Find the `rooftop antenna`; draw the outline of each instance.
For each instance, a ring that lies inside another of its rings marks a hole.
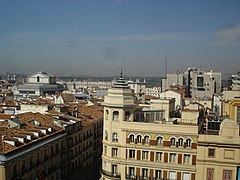
[[[165,88],[164,99],[166,99],[166,91],[167,77],[167,58],[165,56]]]
[[[211,57],[211,62],[210,67],[211,65],[211,70],[213,70],[212,64],[213,66],[212,61],[212,55]]]
[[[122,68],[121,66],[120,78],[124,78],[122,76]]]
[[[165,79],[167,76],[167,58],[165,56]]]

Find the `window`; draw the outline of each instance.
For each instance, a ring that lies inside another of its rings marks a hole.
[[[26,164],[25,160],[26,159],[22,160],[22,173],[24,173],[26,169]]]
[[[55,146],[56,152],[57,154],[59,150],[59,144],[57,142]]]
[[[129,120],[130,116],[130,112],[128,111],[126,112],[125,113],[125,121]]]
[[[17,167],[17,163],[15,163],[12,168],[12,172],[13,176],[16,176],[18,171]]]
[[[135,158],[135,150],[129,150],[129,158]]]
[[[209,148],[208,151],[208,156],[210,157],[214,157],[215,155],[215,149],[213,149]]]
[[[142,160],[148,160],[148,156],[149,152],[147,151],[142,151]]]
[[[104,112],[106,113],[105,118],[107,121],[109,116],[109,111],[107,110]]]
[[[108,141],[108,133],[109,132],[105,131],[105,140]]]
[[[104,154],[107,154],[107,146],[104,146]]]
[[[134,178],[135,177],[134,173],[135,174],[134,170],[135,172],[135,168],[133,167],[129,167],[129,174],[130,178]]]
[[[163,143],[163,138],[161,137],[157,137],[157,145],[162,145]]]
[[[186,147],[191,147],[191,139],[187,139],[186,142]]]
[[[53,150],[53,146],[51,146],[51,152],[50,150],[51,155],[49,156],[53,156],[54,152]]]
[[[170,161],[171,162],[175,162],[176,160],[176,154],[174,153],[170,153],[170,159],[169,157]]]
[[[162,152],[156,152],[156,161],[162,161]]]
[[[118,149],[116,148],[112,148],[112,157],[117,156]]]
[[[171,138],[170,140],[170,144],[171,146],[175,146],[176,145],[175,138]]]
[[[112,142],[118,142],[118,134],[117,133],[113,133],[112,136]]]
[[[204,78],[202,77],[197,77],[197,87],[204,87]]]
[[[161,180],[162,172],[161,170],[156,170],[155,173],[155,179],[157,180]]]
[[[29,167],[30,169],[33,168],[33,156],[31,156],[29,160]]]
[[[232,170],[223,170],[223,180],[232,180]],[[239,177],[238,176],[238,178],[239,178]]]
[[[144,142],[145,144],[149,144],[149,136],[145,136],[144,138]]]
[[[139,122],[143,122],[144,120],[144,114],[140,112],[137,112],[135,115],[135,120]]]
[[[48,149],[46,149],[48,148],[44,149],[44,159],[47,159],[48,157]]]
[[[115,176],[117,175],[117,165],[112,165],[112,175]]]
[[[240,106],[237,106],[237,124],[240,125]]]
[[[207,180],[213,180],[214,173],[214,169],[211,168],[207,168]]]
[[[184,139],[180,138],[178,140],[178,146],[181,147],[183,146],[183,140]]]
[[[186,173],[184,172],[182,176],[182,179],[185,180],[190,180],[191,178],[190,177],[190,173]]]
[[[103,164],[105,164],[103,166],[105,170],[106,168],[106,162],[105,160]]]
[[[130,142],[133,143],[134,143],[134,135],[132,133],[130,136]]]
[[[138,135],[137,138],[137,143],[141,143],[142,142],[142,138],[141,135]]]
[[[147,179],[148,177],[148,169],[142,169],[142,175],[143,179]]]
[[[169,179],[171,180],[175,180],[176,178],[176,172],[170,171],[169,174]]]
[[[190,155],[185,154],[184,157],[184,164],[189,164],[190,162]]]
[[[39,163],[40,163],[40,153],[38,152],[36,156],[36,162]]]
[[[118,120],[119,118],[119,112],[118,111],[114,111],[113,114],[113,120]]]
[[[41,77],[37,76],[37,82],[40,82],[40,78]]]

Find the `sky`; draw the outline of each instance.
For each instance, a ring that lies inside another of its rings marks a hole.
[[[108,76],[118,75],[122,67],[124,75],[133,76],[163,76],[165,72],[165,59],[167,59],[167,72],[185,71],[189,67],[194,67],[221,72],[225,75],[236,74],[240,69],[240,0],[203,0],[199,1],[187,0],[173,0],[169,1],[163,0],[50,0],[0,0],[0,74],[7,73],[33,73],[37,71],[45,71],[57,75],[73,75]]]

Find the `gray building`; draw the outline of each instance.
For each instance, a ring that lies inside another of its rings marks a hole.
[[[163,91],[176,87],[183,87],[185,90],[185,96],[190,98],[194,98],[198,97],[199,98],[210,97],[214,94],[219,94],[220,96],[221,90],[221,76],[222,76],[220,72],[215,72],[212,70],[207,72],[196,68],[188,68],[188,70],[184,72],[179,72],[172,74],[167,74],[166,79],[165,77],[162,81],[162,87]]]
[[[38,72],[28,76],[27,78],[27,82],[25,84],[21,84],[17,86],[17,88],[14,93],[14,95],[27,96],[39,96],[47,94],[53,94],[62,92],[64,89],[63,85],[57,84],[56,81],[56,77],[48,73],[39,71],[41,72]]]
[[[239,72],[236,74],[231,76],[231,89],[235,91],[235,90],[238,91],[240,90],[240,72]]]

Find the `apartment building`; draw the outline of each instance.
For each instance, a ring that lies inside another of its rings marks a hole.
[[[145,78],[143,82],[142,82],[138,79],[135,80],[137,81],[133,81],[131,80],[127,81],[127,82],[130,87],[130,89],[132,89],[139,103],[145,103],[145,95],[146,83]]]
[[[6,120],[2,120],[0,123],[1,128],[0,159],[0,179],[4,180],[17,179],[40,179],[44,178],[51,179],[57,179],[66,175],[64,170],[65,160],[65,156],[63,156],[66,150],[64,138],[66,134],[63,129],[60,128],[53,123],[52,119],[38,113],[34,114],[30,113],[26,113],[21,115],[16,118]]]
[[[231,76],[231,87],[230,85],[231,90],[234,90],[237,91],[235,90],[239,91],[240,89],[240,72],[238,72],[238,73]]]
[[[235,121],[239,126],[240,124],[240,97],[235,97],[237,98],[234,98],[230,100],[224,101],[223,104],[223,115],[224,115]]]
[[[162,90],[164,91],[171,88],[179,86],[185,88],[185,96],[190,98],[203,97],[208,97],[213,95],[214,94],[219,94],[220,96],[221,90],[221,73],[219,72],[214,72],[213,70],[209,71],[204,71],[200,69],[190,67],[184,72],[179,72],[172,74],[167,74],[166,78],[162,78]]]
[[[220,128],[219,126],[217,133],[213,134],[200,134],[198,139],[197,154],[197,166],[196,164],[197,172],[197,179],[200,180],[204,179],[209,180],[220,180],[218,179],[227,180],[236,180],[240,179],[240,144],[239,127],[234,120],[226,119],[221,122]]]
[[[161,87],[154,87],[150,88],[145,88],[145,95],[155,96],[156,97],[160,97],[161,89]]]
[[[57,122],[56,123],[64,129],[67,133],[66,138],[66,143],[67,151],[66,149],[67,163],[67,179],[83,179],[81,180],[95,178],[93,173],[99,168],[100,163],[100,159],[102,152],[102,138],[103,116],[102,107],[98,105],[86,106],[86,104],[81,104],[79,108],[74,104],[68,111],[66,111],[69,115],[53,110],[49,111],[49,115],[55,118]],[[77,112],[72,112],[76,107],[78,108]],[[69,116],[73,114],[76,117]]]
[[[7,114],[0,114],[0,120],[1,137],[0,148],[0,162],[1,166],[0,175],[0,179],[6,180],[13,179],[83,179],[91,179],[94,172],[99,169],[100,157],[102,153],[102,120],[103,114],[102,107],[97,105],[89,106],[82,104],[80,110],[76,113],[70,112],[78,106],[74,105],[70,109],[69,114],[53,110],[51,110],[45,115],[38,113],[24,113],[14,117],[14,116]]]
[[[184,73],[178,71],[172,74],[167,74],[165,78],[162,79],[162,86],[161,84],[162,91],[166,91],[167,89],[171,89],[171,88],[179,86],[184,87],[184,86],[186,82],[186,78],[184,74]]]
[[[105,97],[104,106],[103,148],[101,178],[102,180],[113,179],[187,179],[195,179],[196,175],[197,137],[198,139],[198,127],[196,126],[177,122],[170,118],[171,113],[168,112],[168,117],[166,121],[165,115],[159,107],[155,106],[145,109],[136,106],[133,94],[127,84],[126,81],[121,78],[113,84],[112,88],[108,90],[108,96]],[[175,101],[169,98],[168,103],[172,101]],[[174,102],[173,106],[169,106],[174,108]]]

